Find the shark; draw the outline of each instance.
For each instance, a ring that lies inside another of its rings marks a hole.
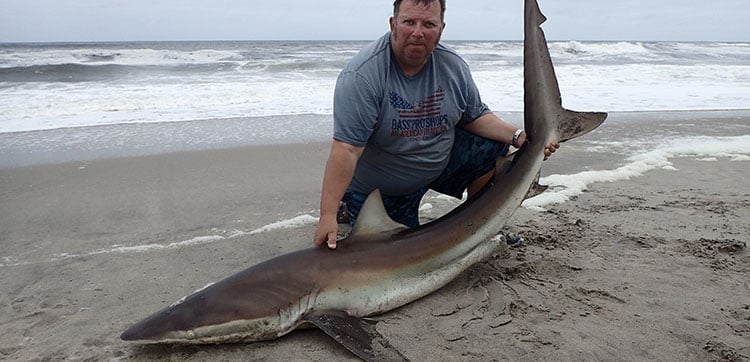
[[[275,257],[250,267],[204,288],[182,299],[127,328],[120,337],[124,340],[144,343],[209,344],[263,341],[276,339],[298,328],[319,328],[355,355],[366,361],[390,361],[409,360],[379,332],[372,317],[393,310],[426,296],[446,285],[472,265],[490,257],[505,239],[496,237],[525,198],[539,188],[538,181],[546,144],[553,141],[563,142],[590,132],[604,122],[608,114],[600,112],[574,112],[563,108],[558,84],[541,24],[546,20],[535,0],[524,0],[524,125],[528,141],[514,154],[498,161],[494,177],[482,190],[440,218],[414,228],[406,228],[387,217],[378,189],[369,195],[350,234],[339,242],[336,250],[320,247],[310,247]]]

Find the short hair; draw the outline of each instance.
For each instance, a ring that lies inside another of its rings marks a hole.
[[[446,0],[408,0],[416,3],[421,4],[426,6],[436,2],[441,6],[441,21],[444,21],[444,16],[446,8]],[[396,18],[398,17],[399,10],[401,3],[405,0],[395,0],[393,4],[393,17]]]

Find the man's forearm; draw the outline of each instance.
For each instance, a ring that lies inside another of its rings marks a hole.
[[[518,128],[512,124],[504,121],[493,113],[488,113],[467,124],[462,127],[468,131],[483,137],[507,144],[512,144],[514,133]]]
[[[320,205],[320,212],[321,218],[326,217],[335,217],[338,210],[339,204],[353,176],[356,163],[362,152],[362,148],[352,146],[342,142],[334,140],[324,173]]]

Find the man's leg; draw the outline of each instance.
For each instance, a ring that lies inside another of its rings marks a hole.
[[[492,169],[483,175],[471,182],[467,189],[468,198],[470,198],[484,187],[493,177],[495,172],[494,166]]]
[[[456,135],[450,161],[443,173],[430,187],[434,190],[460,199],[467,188],[470,197],[482,188],[494,175],[494,168],[498,157],[507,153],[508,145],[480,137],[457,127]],[[383,196],[383,202],[388,214],[393,220],[409,227],[415,227],[419,225],[418,209],[422,198],[427,191],[427,187],[410,195],[400,196]],[[345,194],[343,201],[350,222],[353,226],[368,195],[349,190]]]
[[[431,188],[439,192],[461,198],[464,190],[467,190],[468,196],[472,196],[483,188],[494,176],[495,166],[497,158],[506,154],[509,146],[474,135],[466,131],[457,128],[457,135],[451,155],[451,160],[442,175],[432,184]],[[501,232],[505,236],[507,244],[513,247],[524,245],[524,238],[504,228]]]
[[[493,178],[495,166],[498,158],[508,152],[508,145],[481,137],[457,127],[456,136],[448,165],[439,178],[430,185],[431,189],[461,199],[465,189],[470,197],[480,190]]]

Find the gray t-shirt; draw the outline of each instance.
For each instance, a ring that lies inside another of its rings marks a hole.
[[[384,195],[395,196],[406,195],[428,185],[440,175],[448,162],[454,139],[456,125],[468,123],[491,111],[481,100],[467,63],[452,50],[442,45],[436,47],[424,68],[415,76],[411,77],[404,74],[392,54],[390,38],[391,34],[387,33],[383,37],[367,46],[351,60],[338,77],[334,95],[334,139],[366,149],[357,164],[350,188],[355,191],[367,194],[378,187]]]

